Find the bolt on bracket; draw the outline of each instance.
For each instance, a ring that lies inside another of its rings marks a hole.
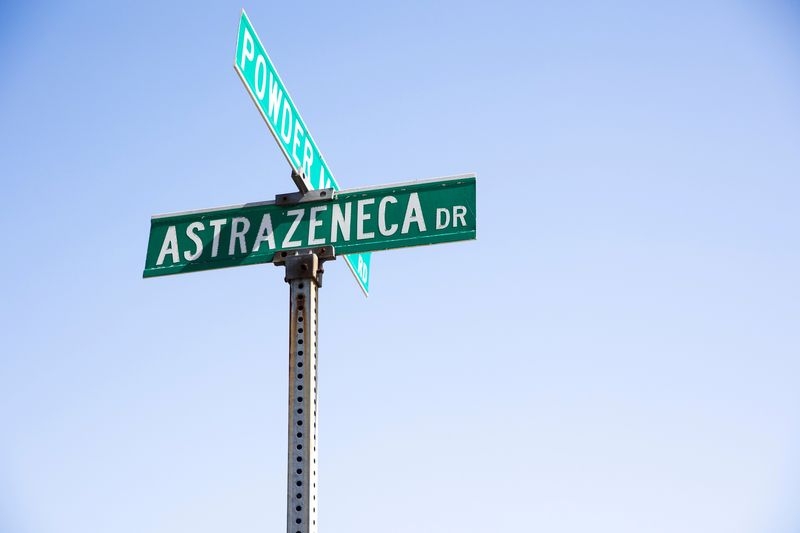
[[[289,206],[307,202],[320,201],[330,201],[334,199],[335,195],[335,190],[332,188],[328,188],[324,189],[320,189],[303,192],[294,192],[276,195],[275,198],[275,205],[280,206]],[[298,175],[293,171],[293,178]]]
[[[335,260],[335,250],[333,246],[328,245],[319,247],[293,250],[288,250],[275,253],[272,261],[275,266],[286,266],[285,277],[286,282],[297,279],[310,279],[315,281],[318,287],[322,287],[322,277],[324,272],[323,263],[330,260]]]

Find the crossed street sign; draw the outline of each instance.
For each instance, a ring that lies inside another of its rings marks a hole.
[[[243,9],[240,21],[234,67],[277,143],[293,170],[292,177],[301,192],[329,188],[339,191],[340,187],[329,168],[283,83],[249,19]],[[343,256],[363,292],[368,296],[371,261],[371,253],[361,253]]]
[[[318,291],[321,286],[324,262],[343,255],[364,293],[368,295],[371,251],[476,239],[476,176],[472,174],[341,191],[245,13],[241,14],[234,66],[291,167],[292,178],[301,192],[276,195],[275,200],[156,216],[152,216],[144,272],[144,278],[269,262],[285,267],[285,279],[290,287],[288,452],[287,533],[317,533],[317,399]]]

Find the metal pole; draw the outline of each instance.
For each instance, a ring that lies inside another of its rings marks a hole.
[[[318,309],[317,299],[323,273],[322,262],[334,258],[333,247],[326,247],[281,253],[274,261],[275,265],[285,264],[286,273],[285,278],[290,288],[289,353],[288,478],[287,501],[287,533],[315,533],[317,529],[317,332]]]

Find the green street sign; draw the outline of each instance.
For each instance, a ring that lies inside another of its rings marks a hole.
[[[289,205],[278,205],[274,202],[263,202],[156,216],[152,217],[144,273],[144,277],[150,277],[237,266],[272,262],[274,254],[287,250],[332,245],[338,255],[474,239],[476,235],[476,176],[467,175],[334,192],[332,199],[304,201]]]
[[[293,178],[301,192],[330,188],[339,191],[340,187],[329,168],[280,77],[244,10],[242,10],[236,48],[234,67],[285,157],[294,171]],[[344,257],[363,292],[368,295],[371,257],[369,253]]]

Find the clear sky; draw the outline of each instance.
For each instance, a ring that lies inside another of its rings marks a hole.
[[[672,2],[306,2],[262,2],[243,5],[338,180],[345,188],[472,172],[478,174],[478,241],[374,254],[371,297],[363,298],[343,264],[330,265],[320,297],[320,527],[323,532],[796,533],[800,523],[800,12],[795,1],[680,0]],[[0,2],[0,250],[0,533],[272,532],[285,530],[288,289],[277,267],[254,266],[142,280],[150,214],[264,200],[293,189],[289,168],[232,67],[241,2],[46,2]]]

